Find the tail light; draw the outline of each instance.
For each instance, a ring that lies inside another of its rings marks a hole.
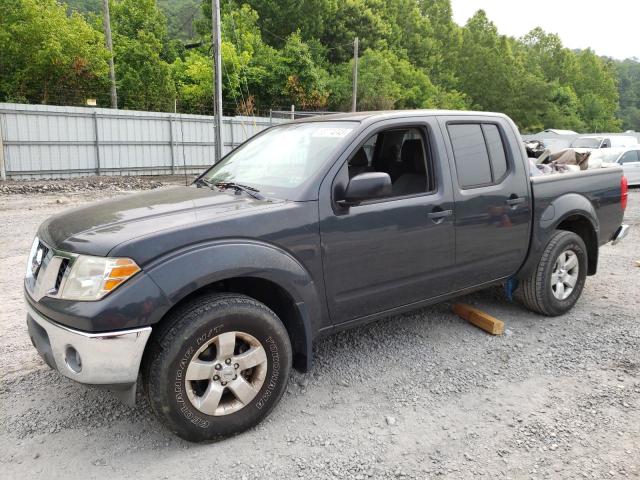
[[[621,179],[621,206],[624,212],[627,206],[628,194],[628,183],[627,178],[623,175]]]

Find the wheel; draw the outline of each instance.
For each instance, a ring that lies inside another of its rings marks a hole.
[[[184,439],[194,442],[219,439],[239,433],[257,424],[269,414],[285,391],[292,363],[292,349],[286,329],[276,314],[263,304],[246,296],[234,294],[207,294],[182,306],[165,319],[150,343],[143,367],[143,379],[151,407],[160,420],[172,431]]]
[[[587,275],[587,255],[586,247],[582,239],[573,232],[563,231],[557,231],[551,238],[544,251],[537,267],[521,284],[517,292],[517,296],[524,306],[531,310],[547,316],[557,316],[565,313],[573,307],[581,295]]]

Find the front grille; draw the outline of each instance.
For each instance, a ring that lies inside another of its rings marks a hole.
[[[27,289],[34,299],[38,301],[44,296],[57,297],[64,286],[66,279],[66,272],[72,265],[75,255],[66,252],[56,251],[38,240],[34,242],[27,267],[26,284]]]
[[[57,275],[54,289],[57,293],[59,291],[61,283],[63,279],[69,264],[69,259],[65,258],[66,259],[63,259],[61,264]]]

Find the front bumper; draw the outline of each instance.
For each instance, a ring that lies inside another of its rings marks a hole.
[[[151,332],[151,327],[146,327],[120,331],[100,333],[89,333],[76,330],[57,324],[46,318],[27,303],[27,321],[29,333],[33,344],[49,366],[69,378],[80,383],[108,386],[114,388],[135,385],[137,378],[144,349]]]

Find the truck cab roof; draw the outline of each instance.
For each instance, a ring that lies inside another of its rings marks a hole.
[[[503,118],[509,118],[502,113],[490,112],[467,111],[449,110],[427,109],[418,109],[416,110],[397,110],[352,112],[322,115],[295,120],[296,123],[301,123],[323,121],[358,121],[360,122],[367,121],[372,123],[376,121],[400,118],[412,117],[453,115],[460,116],[472,116],[477,117],[482,116],[487,117],[489,116]]]

